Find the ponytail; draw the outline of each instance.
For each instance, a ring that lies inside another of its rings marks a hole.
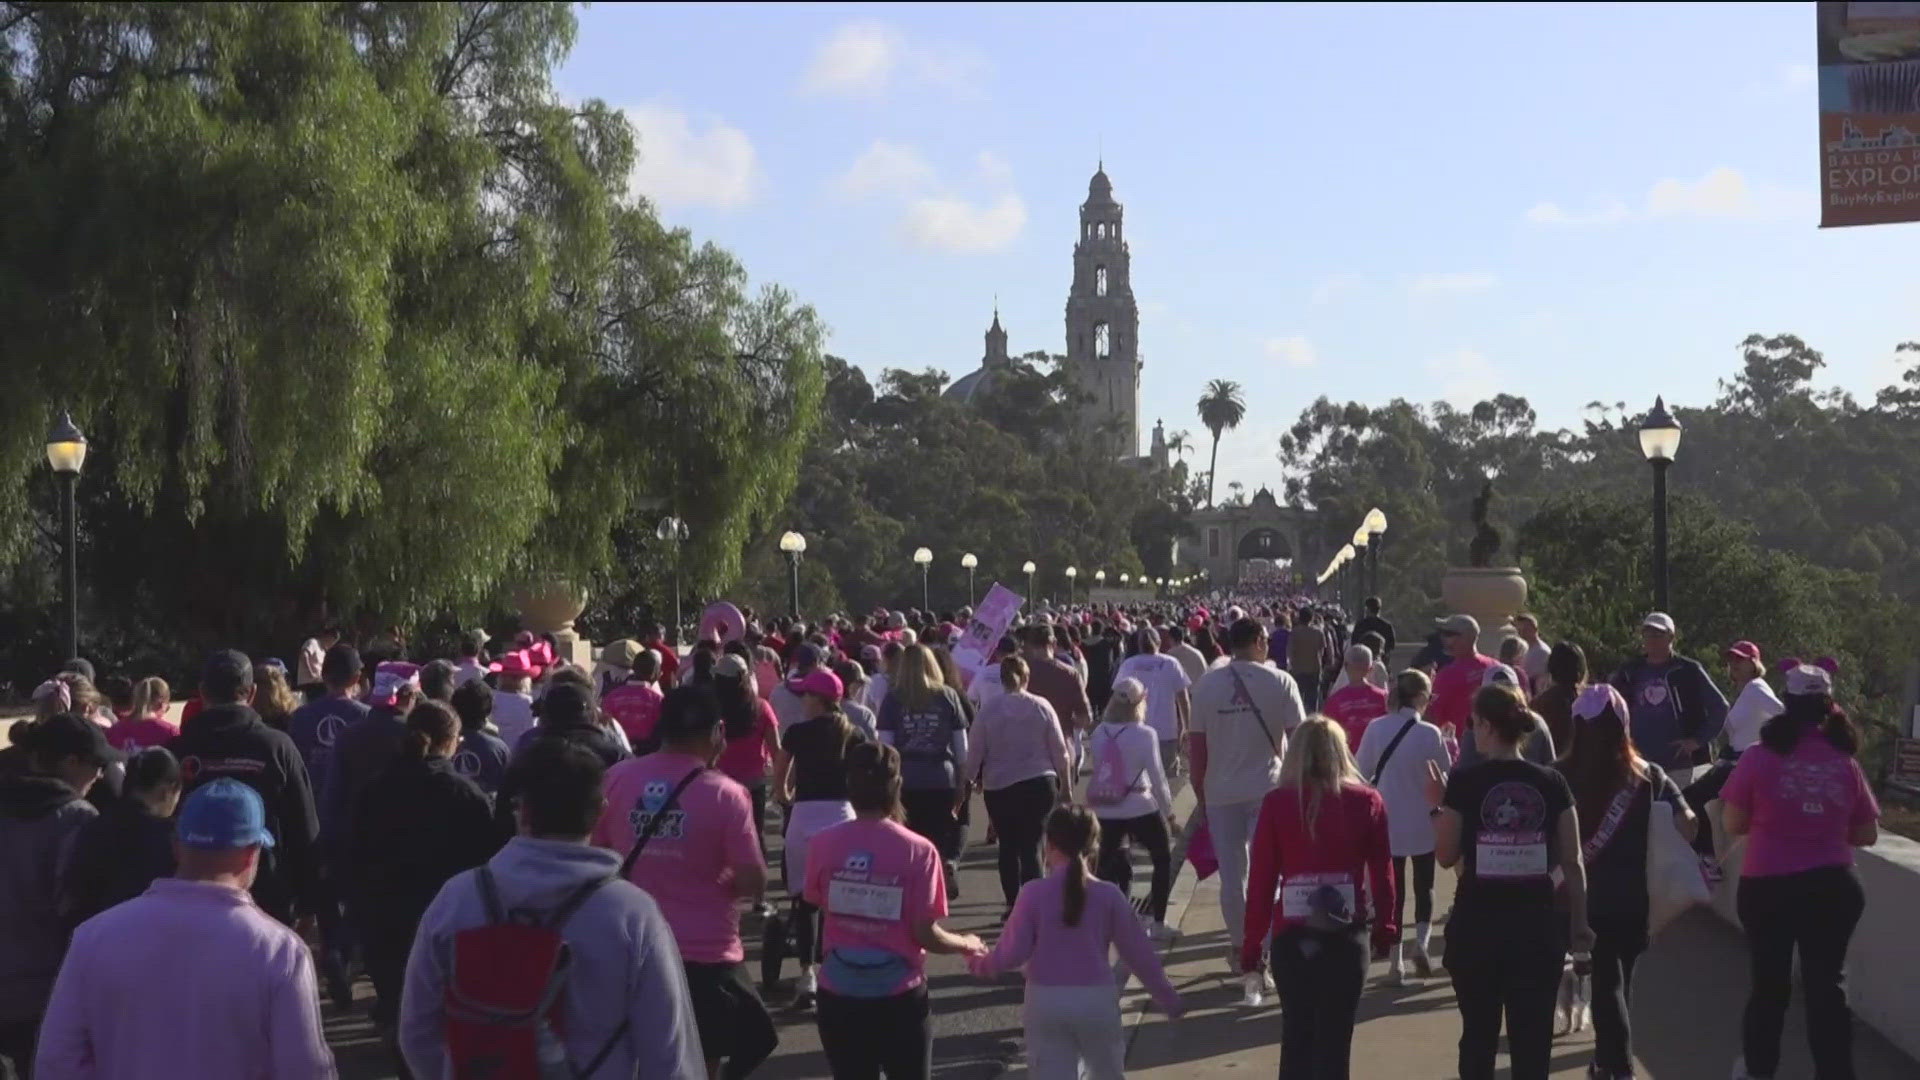
[[[1098,844],[1099,822],[1087,808],[1076,805],[1058,807],[1048,815],[1044,831],[1048,845],[1069,858],[1064,884],[1062,918],[1065,927],[1077,927],[1084,913],[1091,870],[1089,861]]]
[[[420,701],[411,709],[406,720],[406,731],[401,746],[402,758],[412,761],[426,761],[435,746],[457,741],[462,729],[461,719],[449,705],[434,699]]]
[[[170,703],[170,688],[166,681],[156,676],[141,679],[134,687],[132,696],[131,715],[136,719],[164,713]]]
[[[1010,693],[1020,690],[1028,684],[1030,673],[1029,665],[1022,657],[1009,655],[1000,662],[999,675],[1003,689]]]
[[[848,752],[846,760],[848,799],[855,812],[883,813],[897,820],[901,815],[900,797],[901,785],[900,758],[897,750],[888,745],[863,741],[855,744]]]

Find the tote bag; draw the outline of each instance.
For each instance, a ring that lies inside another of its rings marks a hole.
[[[1189,834],[1185,853],[1187,861],[1193,866],[1197,880],[1204,880],[1219,870],[1219,864],[1207,822],[1203,816],[1195,829]]]
[[[1691,907],[1709,903],[1711,896],[1710,889],[1701,869],[1698,856],[1677,829],[1672,805],[1651,797],[1656,785],[1648,784],[1650,805],[1646,859],[1649,911],[1648,933],[1650,938],[1658,934],[1668,923]]]

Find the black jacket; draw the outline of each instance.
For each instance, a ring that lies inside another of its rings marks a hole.
[[[523,735],[513,752],[516,760],[532,746],[544,740],[557,739],[571,742],[592,752],[609,768],[631,756],[606,729],[594,724],[551,725],[543,721]],[[495,797],[495,819],[503,840],[512,837],[517,831],[517,792],[512,781],[510,764],[509,774],[503,778]]]
[[[344,875],[346,868],[339,863],[345,856],[349,838],[355,834],[357,810],[364,792],[398,758],[406,733],[405,720],[388,708],[375,708],[367,715],[353,722],[336,737],[325,772],[327,788],[321,793],[322,831],[327,851],[337,870]]]
[[[66,949],[71,922],[59,884],[80,829],[97,814],[93,807],[61,779],[22,772],[0,772],[0,1022],[36,1021],[45,1009]]]
[[[505,841],[493,823],[491,800],[470,780],[458,774],[446,758],[421,759],[401,757],[364,788],[352,818],[355,827],[345,846],[348,894],[362,927],[382,945],[404,949],[426,909],[449,877],[485,863]]]
[[[1389,662],[1390,656],[1396,645],[1396,637],[1392,624],[1378,615],[1368,615],[1361,618],[1353,627],[1353,636],[1356,640],[1362,633],[1371,632],[1378,633],[1384,640],[1388,655],[1378,658],[1384,663]]]
[[[170,820],[155,815],[136,799],[126,798],[116,801],[81,829],[64,879],[69,919],[75,925],[113,906],[143,894],[155,879],[172,876],[176,868],[172,844],[174,829]]]
[[[262,849],[252,896],[263,911],[284,922],[291,923],[295,905],[313,902],[318,878],[317,850],[318,820],[306,770],[296,746],[287,734],[267,726],[249,706],[237,704],[210,705],[185,723],[182,732],[168,746],[181,763],[184,797],[200,785],[225,776],[253,786],[265,803],[266,826],[276,841],[275,847]]]

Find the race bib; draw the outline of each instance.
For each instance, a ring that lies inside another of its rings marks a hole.
[[[1280,898],[1283,917],[1290,921],[1304,921],[1315,913],[1313,899],[1316,893],[1330,887],[1338,893],[1342,904],[1341,910],[1350,919],[1356,903],[1356,886],[1350,873],[1322,873],[1290,876],[1283,881]]]
[[[898,921],[902,918],[904,889],[897,885],[882,885],[836,878],[829,883],[826,909],[833,914],[882,921]]]
[[[1545,833],[1507,833],[1481,832],[1477,835],[1476,876],[1486,880],[1520,880],[1546,878],[1549,870],[1547,844]]]

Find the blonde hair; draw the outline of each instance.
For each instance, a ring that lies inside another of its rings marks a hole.
[[[892,683],[891,692],[899,697],[903,706],[911,711],[925,708],[934,700],[945,685],[937,659],[929,648],[919,645],[903,648]]]
[[[1415,669],[1406,669],[1396,676],[1392,694],[1392,703],[1394,708],[1409,708],[1415,700],[1422,697],[1431,698],[1432,690],[1432,682],[1425,672]]]
[[[1340,725],[1322,715],[1314,715],[1300,724],[1291,735],[1282,761],[1280,788],[1295,790],[1300,801],[1302,817],[1309,836],[1314,836],[1319,812],[1325,795],[1337,795],[1346,784],[1363,782],[1348,747],[1346,733]]]
[[[132,701],[132,715],[136,718],[164,714],[171,701],[170,688],[166,681],[156,676],[149,676],[136,683],[133,690]]]
[[[1130,699],[1117,685],[1103,713],[1102,720],[1109,723],[1138,723],[1144,721],[1145,709],[1145,696],[1143,691],[1137,698]],[[1140,685],[1137,680],[1129,678],[1120,682]]]
[[[1008,656],[1000,662],[1000,679],[1003,689],[1011,693],[1020,690],[1028,684],[1030,673],[1029,667],[1025,660],[1017,656]]]

